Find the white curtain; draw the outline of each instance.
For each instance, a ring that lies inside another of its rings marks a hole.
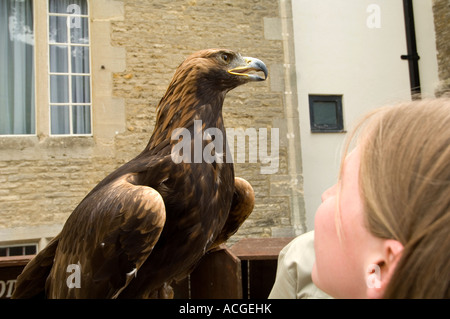
[[[34,68],[34,44],[33,21],[33,13],[32,0],[1,0],[0,3],[0,135],[13,134],[35,134]]]

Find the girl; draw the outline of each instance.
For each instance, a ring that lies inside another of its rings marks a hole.
[[[334,297],[355,298],[450,298],[450,100],[437,99],[402,104],[377,110],[368,115],[360,124],[361,133],[358,137],[356,147],[343,162],[338,183],[323,194],[323,201],[316,214],[314,243],[316,259],[312,272],[313,282],[321,289]]]
[[[450,99],[435,99],[404,103],[375,110],[366,116],[359,124],[347,142],[337,184],[324,192],[315,219],[315,232],[298,237],[285,248],[280,256],[276,281],[270,297],[277,298],[308,296],[321,298],[329,295],[336,298],[450,298]],[[303,267],[308,264],[312,265],[312,282],[305,280],[308,271]],[[308,250],[315,253],[315,261],[305,263]],[[299,284],[299,277],[309,285]],[[357,145],[348,153],[354,140]]]

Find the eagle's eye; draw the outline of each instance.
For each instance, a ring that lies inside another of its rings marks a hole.
[[[231,59],[231,56],[228,54],[223,54],[222,53],[221,58],[226,64],[230,63]]]

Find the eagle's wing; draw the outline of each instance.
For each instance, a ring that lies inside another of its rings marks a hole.
[[[244,179],[237,177],[235,179],[235,191],[234,191],[232,203],[228,217],[224,226],[219,234],[215,240],[209,248],[211,250],[217,247],[221,244],[228,240],[239,228],[251,213],[254,207],[255,195],[252,186]]]
[[[159,238],[165,222],[166,214],[163,197],[152,187],[136,185],[134,174],[128,174],[94,192],[84,200],[80,204],[68,220],[61,234],[52,270],[46,284],[46,293],[49,298],[116,298],[120,293],[138,274],[139,269],[150,254]],[[68,278],[72,274],[67,270],[69,265],[78,265],[80,280],[77,286],[76,277]]]
[[[56,249],[59,241],[59,236],[57,236],[36,256],[27,264],[22,272],[18,277],[15,286],[14,292],[11,298],[18,299],[27,299],[37,297],[43,297],[44,292],[45,282],[50,272],[52,267]]]

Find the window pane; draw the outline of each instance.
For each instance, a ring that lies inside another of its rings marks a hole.
[[[74,21],[70,24],[71,38],[71,43],[82,44],[89,44],[89,37],[88,22],[88,18],[72,18]]]
[[[51,134],[57,135],[60,134],[70,134],[70,127],[69,120],[70,122],[69,113],[69,107],[68,105],[66,106],[51,106]]]
[[[319,125],[336,126],[337,124],[337,106],[335,102],[326,102],[320,101],[322,102],[314,102],[314,118],[315,124]]]
[[[76,15],[79,14],[86,15],[87,13],[87,1],[85,0],[49,0],[49,12],[54,13],[72,14]]]
[[[318,133],[322,132],[331,133],[343,132],[344,127],[343,126],[342,99],[342,95],[309,95],[310,120],[311,130],[314,133]]]
[[[81,46],[72,46],[71,49],[71,59],[72,73],[83,73],[87,74],[90,72],[89,63],[89,47]]]
[[[21,1],[0,1],[0,135],[7,134],[35,134],[35,129],[34,66],[34,41],[33,18],[33,2],[29,0]]]
[[[68,42],[67,31],[67,17],[54,16],[50,16],[49,19],[49,43],[66,43]]]
[[[49,0],[50,38],[50,82],[51,134],[91,134],[91,113],[90,62],[89,33],[89,19],[83,15],[88,15],[87,0]],[[53,14],[63,15],[60,17],[51,16]],[[53,73],[66,73],[57,76]]]
[[[72,76],[72,102],[75,103],[90,103],[90,77],[86,76]]]
[[[73,106],[73,116],[72,114],[73,122],[73,133],[76,134],[91,134],[91,117],[90,106],[86,106],[82,105],[83,106],[76,105],[78,106]]]
[[[7,248],[3,248],[5,247],[1,248],[0,249],[0,257],[6,257],[7,255]]]
[[[25,246],[25,255],[32,255],[36,254],[36,245],[28,245],[30,246]]]
[[[51,45],[50,48],[50,72],[59,73],[68,73],[68,48],[67,46],[55,45]]]
[[[50,78],[50,99],[51,103],[68,103],[69,101],[69,95],[68,91],[69,85],[68,80],[68,76],[62,75],[51,75]]]
[[[23,246],[19,246],[15,247],[9,247],[9,256],[19,256],[23,255]]]

